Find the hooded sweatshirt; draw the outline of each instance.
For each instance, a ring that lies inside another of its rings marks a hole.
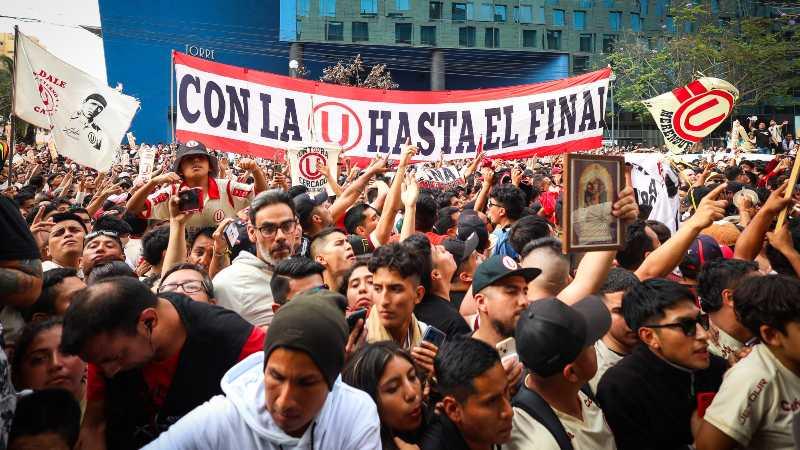
[[[376,406],[367,393],[349,386],[337,379],[322,408],[300,439],[290,436],[280,429],[266,409],[263,367],[263,352],[259,352],[243,360],[227,372],[221,382],[222,391],[227,395],[214,397],[185,416],[157,439],[146,446],[144,450],[235,449],[266,450],[312,449],[365,450],[381,450],[380,423]]]
[[[255,326],[264,327],[269,325],[274,314],[272,309],[273,299],[270,284],[272,273],[271,266],[256,256],[246,251],[242,251],[233,261],[231,265],[219,272],[213,280],[214,291],[218,304],[239,314],[246,320]]]

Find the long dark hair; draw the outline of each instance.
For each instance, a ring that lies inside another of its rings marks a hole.
[[[341,373],[342,380],[349,385],[365,392],[371,397],[380,408],[378,386],[387,365],[394,357],[399,357],[408,361],[418,374],[418,379],[423,383],[424,377],[419,376],[420,372],[410,353],[392,341],[381,341],[365,345],[351,357]],[[384,449],[397,449],[394,440],[395,433],[384,424],[381,419],[381,441]]]

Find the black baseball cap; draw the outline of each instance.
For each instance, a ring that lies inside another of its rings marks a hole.
[[[478,251],[483,251],[489,246],[489,234],[486,225],[478,215],[474,212],[468,212],[465,209],[459,217],[457,225],[457,238],[465,242],[474,232],[476,234],[479,240]]]
[[[571,306],[554,297],[533,301],[521,314],[516,327],[515,337],[517,352],[522,363],[535,374],[545,378],[559,373],[567,365],[573,362],[585,348],[591,346],[608,332],[611,324],[610,313],[600,297],[591,295]]]
[[[185,143],[179,144],[176,153],[176,157],[172,168],[172,172],[179,173],[182,158],[191,155],[203,155],[208,158],[211,168],[210,176],[217,177],[219,171],[219,167],[217,158],[208,152],[204,144],[194,140],[190,140]]]
[[[324,203],[329,198],[325,190],[315,195],[306,192],[298,195],[293,198],[296,213],[300,222],[301,226],[306,227],[314,208]]]
[[[374,249],[368,239],[362,237],[358,235],[347,235],[347,240],[350,244],[355,256],[373,253]]]
[[[542,271],[537,268],[523,268],[512,258],[508,256],[494,255],[486,260],[477,267],[473,276],[472,288],[475,295],[485,288],[505,278],[513,276],[522,276],[528,282],[537,277]]]
[[[476,249],[479,243],[479,239],[475,233],[472,233],[468,239],[464,240],[449,238],[443,241],[443,244],[446,250],[453,255],[455,262],[459,264],[467,260]]]

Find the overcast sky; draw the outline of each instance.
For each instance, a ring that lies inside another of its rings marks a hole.
[[[98,0],[1,0],[0,5],[0,16],[10,16],[39,20],[12,19],[0,17],[0,32],[13,32],[13,25],[19,25],[20,31],[30,36],[36,37],[51,53],[103,81],[107,80],[102,40],[94,34],[79,27],[79,25],[100,26]]]

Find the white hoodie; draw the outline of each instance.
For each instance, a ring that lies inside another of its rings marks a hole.
[[[380,423],[376,406],[368,394],[350,386],[337,379],[322,408],[301,438],[290,437],[275,424],[265,406],[265,396],[263,366],[263,352],[258,352],[241,361],[226,373],[220,384],[225,395],[215,396],[186,415],[143,449],[148,450],[175,450],[204,449],[267,450],[312,449],[327,450],[381,450]]]
[[[231,265],[219,272],[213,279],[214,291],[218,305],[234,311],[255,326],[264,327],[269,325],[274,314],[272,309],[273,299],[270,284],[272,273],[269,265],[256,256],[246,251],[242,251],[233,261]]]

